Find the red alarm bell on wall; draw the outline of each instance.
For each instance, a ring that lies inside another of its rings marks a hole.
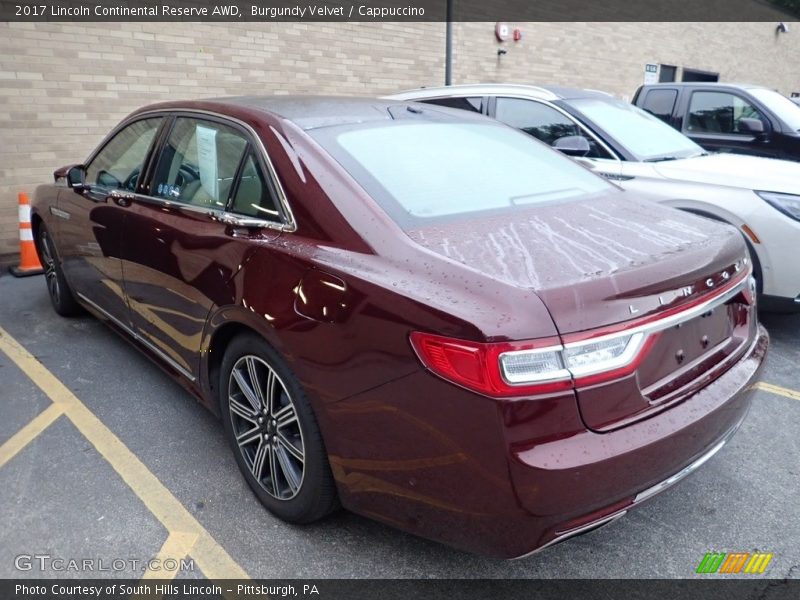
[[[510,31],[508,24],[504,22],[497,22],[495,28],[495,33],[497,40],[501,42],[505,42],[509,37]]]

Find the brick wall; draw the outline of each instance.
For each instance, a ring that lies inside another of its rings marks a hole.
[[[83,159],[109,129],[134,108],[162,99],[245,94],[300,93],[377,94],[424,85],[440,85],[444,76],[444,23],[394,24],[221,24],[165,23],[122,24],[0,23],[0,256],[17,251],[16,193],[51,179],[53,168]],[[800,38],[795,32],[776,37],[774,23],[715,24],[623,23],[540,23],[510,24],[523,30],[523,41],[505,43],[509,53],[498,60],[493,23],[457,23],[454,28],[454,82],[503,81],[568,84],[603,89],[625,97],[642,82],[644,63],[655,62],[719,72],[724,81],[740,80],[772,86],[786,93],[800,90],[800,73],[796,68]]]
[[[509,23],[510,29],[519,28],[524,33],[521,41],[503,43],[508,53],[499,58],[496,50],[500,47],[494,35],[494,24],[478,23],[461,23],[454,30],[454,83],[493,82],[533,83],[588,87],[607,91],[629,99],[643,80],[645,63],[656,63],[720,73],[720,81],[760,84],[774,88],[788,95],[793,91],[800,92],[800,71],[797,66],[800,55],[800,40],[793,27],[791,33],[776,35],[776,22],[749,23]]]
[[[33,191],[37,183],[51,181],[55,167],[83,160],[120,119],[137,107],[160,100],[246,94],[303,93],[330,94],[380,94],[403,88],[442,83],[443,75],[444,23],[358,25],[354,24],[258,24],[228,25],[168,23],[119,24],[0,23],[0,256],[17,251],[17,191]]]

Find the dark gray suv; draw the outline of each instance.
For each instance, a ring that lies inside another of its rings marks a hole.
[[[633,103],[663,120],[709,151],[741,153],[800,161],[800,106],[774,90],[759,86],[697,82],[693,83],[665,83],[640,86],[634,97]]]

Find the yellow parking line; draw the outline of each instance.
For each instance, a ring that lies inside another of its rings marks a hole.
[[[180,502],[121,440],[107,427],[58,379],[0,326],[0,349],[54,402],[90,442],[170,533],[179,532],[196,535],[196,542],[191,554],[206,577],[210,579],[248,579],[248,575],[213,538]]]
[[[800,401],[800,392],[790,389],[763,382],[759,382],[756,386],[756,388],[768,392],[786,397],[792,399]]]
[[[172,580],[177,575],[178,569],[168,570],[164,568],[171,565],[165,565],[165,561],[174,560],[178,566],[182,559],[186,559],[190,554],[198,538],[197,533],[177,532],[171,532],[166,539],[159,552],[154,558],[157,562],[158,570],[151,569],[149,564],[142,578],[144,580],[149,579]]]
[[[59,417],[64,412],[62,407],[54,404],[46,409],[15,434],[0,447],[0,469],[31,441],[35,438]]]

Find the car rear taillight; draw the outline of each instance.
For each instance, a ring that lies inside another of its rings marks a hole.
[[[509,397],[553,392],[572,388],[571,376],[563,367],[559,353],[560,343],[557,337],[533,342],[483,343],[468,341],[419,332],[412,332],[410,338],[413,347],[424,366],[437,375],[453,383],[486,395],[496,397]]]
[[[756,287],[749,268],[714,292],[702,296],[677,308],[664,310],[657,314],[591,331],[565,335],[563,341],[557,337],[518,342],[484,343],[468,341],[413,331],[409,340],[424,366],[446,380],[486,395],[497,397],[513,397],[545,394],[573,388],[581,388],[627,377],[636,371],[664,330],[709,313],[715,308],[739,297],[748,305],[755,303]]]
[[[411,343],[423,364],[434,373],[451,382],[486,395],[497,397],[509,397],[545,394],[570,389],[576,386],[591,385],[626,376],[635,370],[651,346],[657,335],[640,332],[629,334],[624,332],[573,342],[563,347],[557,338],[520,342],[482,343],[451,338],[414,331],[411,335]]]

